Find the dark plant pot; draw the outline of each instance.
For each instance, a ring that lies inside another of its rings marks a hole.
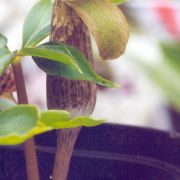
[[[83,128],[81,131],[76,144],[74,154],[72,158],[68,180],[137,180],[180,180],[180,137],[169,134],[165,132],[149,129],[127,126],[106,124],[92,128]],[[0,180],[26,180],[24,157],[22,150],[22,146],[16,147],[1,147],[0,156]],[[54,161],[55,143],[55,132],[51,132],[36,137],[36,138],[41,175],[41,180],[48,180],[52,171],[53,161]]]

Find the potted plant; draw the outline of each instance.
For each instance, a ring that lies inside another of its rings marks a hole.
[[[8,99],[13,100],[11,95],[13,87],[4,89],[8,82],[13,82],[13,78],[8,78],[1,84],[2,90],[0,121],[1,124],[0,145],[14,145],[25,142],[24,147],[27,172],[27,178],[30,180],[36,180],[40,179],[34,139],[32,137],[38,134],[55,129],[62,129],[57,131],[57,147],[54,167],[52,176],[54,180],[59,179],[63,180],[67,178],[68,169],[74,145],[81,126],[95,126],[101,124],[104,120],[97,120],[89,117],[94,108],[96,97],[96,83],[106,86],[113,87],[117,85],[97,75],[93,69],[93,59],[91,47],[89,31],[93,34],[99,48],[100,56],[104,59],[112,59],[117,57],[124,53],[128,38],[128,33],[126,20],[121,12],[113,3],[119,3],[123,1],[91,0],[84,1],[82,0],[73,1],[55,0],[53,8],[51,0],[40,0],[33,8],[30,12],[25,21],[23,29],[23,43],[21,49],[11,52],[7,46],[7,39],[1,33],[0,38],[0,50],[1,66],[0,70],[1,76],[8,77],[12,77],[12,72],[7,73],[7,67],[11,64],[13,70],[18,102],[19,105],[16,105]],[[28,105],[28,100],[26,92],[22,70],[20,62],[23,56],[32,56],[35,62],[41,69],[47,73],[47,101],[48,111],[40,111],[36,106]],[[50,34],[50,41],[42,44],[41,41]]]

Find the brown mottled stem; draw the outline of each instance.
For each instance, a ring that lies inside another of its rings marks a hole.
[[[39,174],[38,167],[38,163],[36,154],[35,143],[33,138],[32,138],[28,140],[24,143],[24,150],[26,163],[27,175],[28,180],[38,180],[40,179]],[[12,68],[13,68],[15,82],[16,86],[18,101],[19,104],[28,104],[28,101],[25,86],[23,74],[22,69],[20,62],[19,62],[15,64],[12,64]]]
[[[93,112],[95,104],[96,98],[96,85],[92,82],[73,80],[68,80],[61,77],[47,76],[47,103],[49,109],[64,109],[70,111],[72,114],[72,116],[81,115],[89,115]],[[62,42],[73,46],[80,50],[87,58],[93,67],[93,58],[89,33],[86,27],[81,20],[72,9],[65,4],[62,0],[55,0],[53,12],[52,22],[51,37],[51,41],[56,42]],[[57,150],[56,154],[54,167],[53,172],[53,180],[66,180],[68,172],[70,161],[76,139],[81,128],[75,128],[71,129],[57,130]]]
[[[3,73],[0,77],[0,96],[8,98],[12,99],[10,98],[12,98],[12,94],[15,90],[16,89],[14,79],[14,75],[12,71],[12,68],[10,67],[8,67]]]

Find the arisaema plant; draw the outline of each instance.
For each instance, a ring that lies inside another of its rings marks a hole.
[[[97,42],[100,57],[105,60],[117,58],[124,53],[129,35],[127,22],[122,12],[115,4],[125,2],[121,0],[56,0],[53,2],[50,0],[40,0],[33,7],[27,16],[24,23],[22,39],[22,48],[14,51],[10,51],[7,45],[7,40],[5,36],[0,33],[0,72],[1,78],[5,74],[10,65],[12,65],[16,87],[18,102],[12,100],[12,91],[2,91],[0,102],[0,145],[13,145],[25,142],[28,139],[38,134],[55,129],[65,129],[58,132],[58,141],[60,144],[57,148],[56,161],[58,161],[62,167],[57,167],[57,162],[54,168],[53,177],[54,180],[58,179],[65,180],[67,175],[67,169],[70,159],[71,152],[80,128],[76,127],[87,126],[89,127],[98,125],[104,122],[104,120],[98,120],[90,117],[95,105],[96,97],[96,83],[104,86],[115,87],[118,85],[99,76],[93,69],[93,59],[90,38],[90,33]],[[28,103],[20,61],[25,56],[31,56],[39,68],[43,70],[47,75],[47,105],[50,110],[42,111],[36,106],[32,105],[28,105]],[[62,140],[67,139],[66,144],[71,148],[66,150],[70,153],[67,159],[66,168],[62,165],[58,158],[58,154],[64,145]],[[28,179],[39,180],[38,173],[33,175],[31,171],[28,175]],[[49,36],[51,39],[47,42],[43,43],[41,42]],[[7,81],[0,85],[2,90]],[[34,141],[31,138],[31,147]],[[61,172],[57,171],[61,169]]]
[[[7,46],[7,39],[0,33],[0,75],[2,76],[3,73],[10,64],[17,65],[23,56],[35,56],[34,59],[38,66],[49,75],[60,76],[70,79],[92,81],[101,85],[112,87],[116,87],[116,84],[105,79],[96,74],[96,73],[88,62],[85,56],[75,48],[64,43],[50,43],[38,44],[50,34],[50,24],[52,9],[52,2],[49,0],[41,0],[33,7],[25,20],[23,31],[23,44],[21,50],[10,51]],[[104,59],[116,58],[124,52],[128,36],[127,25],[124,17],[120,10],[111,3],[103,0],[97,1],[93,0],[85,1],[80,1],[67,1],[67,4],[75,10],[80,18],[81,18],[96,39],[100,52],[100,56]],[[31,115],[29,113],[35,111],[37,117],[33,121],[34,126],[28,126],[28,123],[22,124],[23,127],[26,126],[27,131],[21,133],[15,132],[14,128],[8,133],[4,134],[1,130],[0,144],[18,144],[30,137],[28,134],[31,130],[31,136],[39,133],[34,129],[39,128],[44,130],[49,128],[50,124],[46,127],[47,123],[42,123],[40,119],[41,114],[46,112],[41,112],[37,107],[30,105],[15,105],[9,109],[5,109],[2,107],[6,104],[6,100],[4,97],[1,101],[1,108],[2,106],[0,117],[5,120],[0,122],[4,129],[8,128],[8,122],[12,127],[17,123],[14,117],[18,122],[20,128],[21,124],[21,120],[13,115],[14,114],[20,115],[23,114],[22,123],[24,118],[28,122]],[[63,120],[64,113],[68,115],[64,120],[68,122],[67,120],[72,121],[69,117],[69,112],[63,112],[46,111],[53,116],[58,115],[59,121]],[[17,142],[14,138],[10,138],[8,141],[4,141],[3,136],[7,139],[9,135],[18,136],[19,140]],[[92,126],[98,124],[98,121],[87,118],[92,122]],[[24,108],[28,108],[29,112],[24,114]],[[8,111],[8,119],[4,119],[6,116],[6,111]],[[76,125],[79,126],[84,125],[81,123]],[[117,3],[122,1],[111,1]],[[60,118],[61,112],[62,114],[62,118]],[[67,127],[71,127],[70,123]],[[50,129],[54,129],[53,125]],[[87,119],[84,117],[86,122]],[[72,125],[74,128],[75,124]],[[6,125],[2,123],[7,123]],[[60,124],[60,128],[62,128]]]

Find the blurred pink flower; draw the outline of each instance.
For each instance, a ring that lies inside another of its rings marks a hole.
[[[158,19],[168,33],[175,38],[179,40],[180,40],[180,11],[179,13],[180,8],[173,3],[176,1],[164,0],[158,0],[158,3],[157,0],[151,0],[151,1],[153,4],[154,11],[157,16]]]

